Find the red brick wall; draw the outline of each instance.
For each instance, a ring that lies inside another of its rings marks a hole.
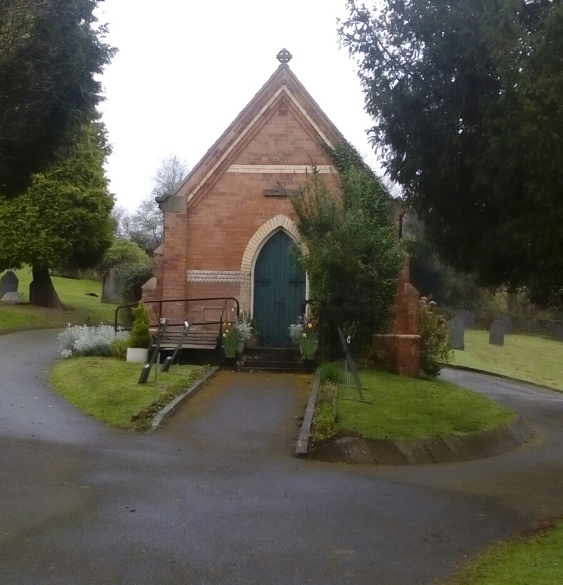
[[[395,305],[395,318],[390,334],[374,336],[374,344],[378,347],[385,347],[393,369],[396,373],[412,377],[419,377],[420,371],[420,351],[421,347],[420,338],[420,296],[417,290],[409,283],[409,267],[407,263],[402,270],[399,276],[398,289]]]

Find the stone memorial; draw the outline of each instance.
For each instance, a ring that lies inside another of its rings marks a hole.
[[[465,325],[462,319],[458,317],[454,317],[450,322],[449,333],[449,341],[450,349],[455,350],[464,350],[464,343]]]
[[[563,341],[563,324],[561,323],[555,323],[552,328],[552,337],[556,340]]]
[[[4,294],[0,300],[1,304],[7,304],[16,305],[21,303],[23,298],[23,293],[19,292],[15,292],[11,291],[13,292],[8,292]]]
[[[490,329],[489,340],[489,344],[501,346],[504,346],[505,334],[505,324],[503,320],[498,319],[493,322]]]
[[[19,280],[16,275],[13,271],[7,271],[0,279],[0,299],[2,299],[6,293],[17,292],[18,290]]]
[[[507,334],[507,335],[512,333],[513,329],[513,324],[512,320],[508,317],[506,317],[502,319],[503,324],[504,322],[505,334]]]
[[[105,273],[103,281],[103,289],[101,303],[117,303],[121,302],[120,283],[119,271],[115,268],[111,268]]]

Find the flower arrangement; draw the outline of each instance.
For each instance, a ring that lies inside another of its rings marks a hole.
[[[225,329],[223,332],[222,340],[222,344],[224,352],[226,358],[234,358],[236,354],[238,342],[238,337],[236,329],[235,324],[228,322],[225,325]]]
[[[291,340],[299,346],[303,360],[313,360],[318,346],[318,335],[316,329],[316,322],[308,315],[303,315],[298,318],[297,322],[289,326],[289,332]]]
[[[253,329],[250,317],[244,313],[241,313],[237,319],[236,323],[234,324],[234,328],[237,335],[238,340],[242,342],[248,341],[253,335]]]

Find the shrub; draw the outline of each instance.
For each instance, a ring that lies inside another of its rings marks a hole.
[[[138,244],[130,240],[124,239],[116,239],[112,244],[105,254],[104,259],[97,269],[102,273],[111,268],[121,268],[133,265],[150,265],[150,258],[142,249]]]
[[[141,301],[137,307],[133,309],[134,321],[131,333],[128,342],[128,347],[135,348],[148,348],[153,340],[150,331],[150,318],[147,309]]]
[[[392,319],[399,271],[405,260],[398,238],[398,231],[393,222],[393,207],[390,196],[380,181],[365,165],[350,145],[340,145],[329,153],[340,173],[342,194],[331,193],[317,169],[292,197],[292,203],[298,218],[298,229],[304,248],[297,253],[310,278],[310,298],[315,299],[315,311],[319,326],[320,342],[330,354],[341,355],[336,328],[354,322],[357,326],[355,341],[361,352],[370,345],[374,333],[386,333]]]
[[[81,326],[73,326],[67,325],[66,330],[59,334],[57,338],[59,342],[59,353],[63,358],[67,358],[73,355],[88,356],[107,356],[111,355],[110,347],[115,338],[114,327],[103,325],[97,327]]]
[[[151,262],[148,264],[136,264],[123,266],[120,270],[120,284],[122,297],[125,301],[134,302],[140,299],[142,295],[141,287],[152,277],[153,270]]]
[[[321,379],[321,384],[340,384],[344,382],[344,375],[341,364],[334,362],[329,362],[322,365],[320,373]]]
[[[122,360],[126,360],[128,344],[128,338],[116,338],[111,342],[110,347],[110,353],[112,357]]]
[[[427,297],[422,297],[420,301],[421,310],[420,315],[421,357],[421,372],[428,377],[436,377],[439,373],[441,369],[440,362],[447,363],[450,361],[452,356],[449,347],[449,334],[447,322],[442,315],[435,313],[436,302],[428,301]]]

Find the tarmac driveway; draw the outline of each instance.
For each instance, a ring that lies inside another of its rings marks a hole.
[[[426,584],[448,575],[473,551],[520,529],[539,516],[563,513],[562,491],[563,395],[467,374],[446,372],[460,383],[495,396],[520,411],[540,435],[537,444],[497,458],[472,463],[398,468],[336,465],[295,459],[290,455],[297,428],[295,416],[302,413],[308,387],[301,377],[222,373],[157,434],[140,435],[109,429],[77,411],[49,391],[44,378],[55,357],[55,333],[45,331],[0,335],[0,583],[24,585],[261,584],[352,584],[403,585]]]

